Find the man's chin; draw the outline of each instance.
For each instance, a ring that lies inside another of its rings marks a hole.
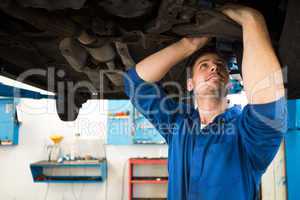
[[[219,98],[224,97],[225,92],[225,88],[219,84],[215,84],[214,86],[213,84],[209,86],[204,88],[204,87],[194,91],[194,95],[197,97],[208,98]]]
[[[218,77],[214,77],[210,79],[207,81],[208,86],[209,85],[221,85],[225,82],[220,78]]]
[[[220,96],[220,92],[218,90],[214,90],[210,88],[208,88],[205,90],[196,91],[194,94],[196,97],[203,98],[219,98]]]

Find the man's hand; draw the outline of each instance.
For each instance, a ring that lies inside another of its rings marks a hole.
[[[180,42],[185,46],[185,48],[192,50],[193,52],[196,51],[206,45],[210,40],[210,38],[208,37],[194,37],[188,38],[190,37],[184,37],[186,38],[182,38]]]
[[[284,91],[282,74],[280,64],[272,47],[272,45],[267,28],[263,15],[256,10],[248,7],[236,5],[229,5],[222,8],[222,12],[227,16],[241,25],[243,29],[243,50],[242,69],[244,86],[247,97],[250,104],[257,104],[268,103],[276,100],[283,96],[284,96]]]
[[[252,8],[244,6],[231,4],[228,4],[221,8],[222,13],[224,14],[242,26],[248,25],[246,24],[249,22],[254,21],[259,22],[257,21],[264,22],[264,18],[262,14],[258,11]]]

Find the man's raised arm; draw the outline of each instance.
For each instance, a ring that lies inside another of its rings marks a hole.
[[[207,43],[208,39],[206,36],[201,38],[184,38],[177,42],[155,53],[144,59],[136,65],[136,70],[139,76],[144,80],[148,82],[155,82],[161,80],[169,70],[179,62],[184,59],[188,57],[192,54],[197,50],[202,47]]]
[[[264,18],[261,13],[251,8],[233,5],[224,8],[223,13],[241,25],[243,29],[243,48],[242,71],[245,90],[248,100],[250,104],[257,104],[268,103],[276,100],[283,96],[284,96],[284,89],[281,68],[278,60],[272,46],[266,24]]]
[[[179,62],[187,57],[203,46],[208,40],[208,38],[184,38],[179,41],[146,58],[137,64],[135,68],[129,69],[124,77],[125,92],[130,99],[132,103],[157,129],[166,140],[168,144],[172,137],[173,125],[177,123],[178,116],[182,115],[181,111],[184,109],[183,105],[176,102],[171,98],[168,97],[162,87],[157,82],[161,80],[169,70]]]
[[[281,70],[279,62],[272,47],[264,18],[258,11],[249,8],[238,6],[223,9],[225,14],[243,26],[243,38],[244,48],[242,64],[242,68],[243,80],[246,94],[248,98],[249,104],[245,106],[241,115],[238,120],[237,126],[244,149],[253,168],[257,172],[261,175],[274,158],[282,140],[283,135],[286,130],[287,119],[284,92],[283,82]]]

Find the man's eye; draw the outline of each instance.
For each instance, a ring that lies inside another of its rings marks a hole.
[[[200,68],[207,68],[208,66],[208,64],[206,63],[202,63],[200,66]]]

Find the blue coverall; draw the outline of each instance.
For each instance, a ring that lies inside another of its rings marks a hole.
[[[168,145],[168,171],[169,175],[168,188],[168,200],[253,200],[257,198],[261,177],[276,154],[282,140],[287,124],[286,101],[284,97],[270,103],[246,105],[242,110],[235,106],[228,109],[223,113],[219,115],[207,126],[201,129],[199,112],[192,106],[175,101],[168,97],[162,88],[159,83],[148,83],[141,79],[134,68],[128,70],[124,79],[125,85],[125,91],[133,104],[158,130],[165,139]]]

